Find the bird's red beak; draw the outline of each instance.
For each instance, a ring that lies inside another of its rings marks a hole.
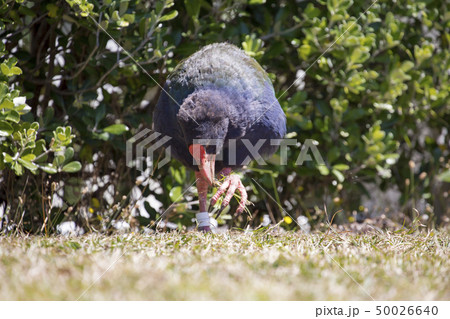
[[[189,146],[189,150],[191,154],[195,160],[199,168],[199,170],[203,178],[211,185],[214,183],[215,173],[215,160],[216,154],[207,154],[203,145],[197,144],[193,144]]]

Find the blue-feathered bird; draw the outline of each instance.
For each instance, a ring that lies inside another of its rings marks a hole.
[[[267,157],[273,154],[279,146],[270,144],[270,139],[280,139],[286,134],[286,118],[275,96],[273,85],[266,73],[258,62],[233,45],[225,43],[218,43],[205,46],[179,64],[167,80],[153,114],[154,130],[172,138],[169,142],[173,156],[188,167],[195,170],[199,200],[199,209],[201,213],[197,215],[197,219],[207,214],[207,197],[208,187],[214,184],[216,171],[225,178],[218,190],[211,200],[211,206],[226,192],[222,205],[222,209],[228,205],[236,190],[240,193],[241,199],[236,213],[240,214],[245,208],[247,200],[247,193],[238,175],[231,174],[232,170],[240,168],[256,157]],[[199,229],[209,231],[208,218],[206,223],[199,223]],[[258,150],[257,155],[254,149]]]

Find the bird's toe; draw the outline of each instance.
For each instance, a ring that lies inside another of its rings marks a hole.
[[[248,196],[245,188],[239,176],[237,175],[228,175],[220,186],[218,190],[211,200],[211,206],[213,206],[223,194],[227,193],[226,194],[222,202],[221,208],[219,210],[216,216],[216,219],[220,214],[229,204],[236,191],[240,193],[240,200],[238,209],[236,210],[236,214],[239,215],[243,212],[246,206]]]
[[[211,228],[208,226],[199,226],[198,229],[198,231],[206,233],[211,232]]]
[[[247,203],[247,200],[248,196],[245,187],[240,180],[239,183],[238,188],[237,188],[241,195],[241,199],[240,200],[239,205],[236,211],[236,214],[239,215],[244,211]]]

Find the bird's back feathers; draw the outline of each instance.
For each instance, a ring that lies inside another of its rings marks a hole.
[[[220,88],[232,88],[236,93],[246,97],[256,97],[263,92],[264,84],[271,84],[270,80],[265,72],[257,62],[235,46],[225,43],[219,43],[206,46],[179,64],[169,78],[170,82],[185,88],[195,89],[211,87]]]

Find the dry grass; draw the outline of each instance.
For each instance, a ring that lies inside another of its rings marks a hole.
[[[100,236],[94,235],[72,238],[53,237],[49,238],[37,237],[18,238],[0,237],[0,299],[7,300],[126,300],[357,300],[370,300],[368,293],[376,300],[449,300],[450,294],[449,233],[441,231],[411,235],[390,233],[375,233],[362,235],[340,234],[319,234],[305,235],[294,233],[269,233],[247,234],[236,232],[215,235],[192,232],[181,234],[176,232],[147,235]],[[339,266],[343,267],[361,286],[357,285]],[[108,271],[96,281],[109,267]]]

